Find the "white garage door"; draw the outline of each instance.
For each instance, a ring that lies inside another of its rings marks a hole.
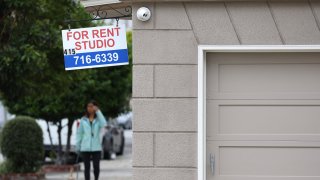
[[[207,92],[206,108],[207,134],[207,179],[212,180],[320,180],[320,53],[294,53],[207,53],[207,78],[206,82]],[[214,173],[210,167],[210,153],[214,162]]]

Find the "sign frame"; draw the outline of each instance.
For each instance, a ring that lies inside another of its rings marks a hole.
[[[116,26],[102,26],[83,28],[62,30],[63,49],[65,70],[73,70],[95,68],[114,66],[129,65],[129,60],[125,25],[118,25]]]

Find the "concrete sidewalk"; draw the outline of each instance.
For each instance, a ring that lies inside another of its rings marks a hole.
[[[131,180],[132,178],[132,172],[131,168],[124,168],[126,167],[119,168],[115,167],[109,168],[107,170],[106,166],[104,167],[101,166],[100,177],[99,179],[108,180],[108,179],[113,180]],[[46,179],[51,180],[60,180],[64,179],[66,180],[70,177],[70,173],[51,173],[46,175]],[[82,171],[79,172],[79,180],[84,180],[83,167],[82,165]],[[101,165],[111,164],[110,165],[115,163],[108,161],[103,161],[102,160]],[[76,172],[74,172],[72,177],[76,180]],[[94,179],[93,172],[91,172],[91,179]]]
[[[100,175],[99,179],[104,180],[131,180],[132,178],[132,131],[125,131],[125,146],[124,153],[122,156],[118,156],[115,160],[102,160],[100,164]],[[51,180],[66,180],[70,177],[70,173],[49,173],[47,174],[46,175],[46,179]],[[84,180],[84,170],[83,163],[81,163],[81,170],[78,175],[79,175],[79,180]],[[76,172],[73,173],[73,178],[76,180]],[[91,172],[91,179],[93,180],[94,179],[93,172]],[[91,171],[93,170],[91,166]]]

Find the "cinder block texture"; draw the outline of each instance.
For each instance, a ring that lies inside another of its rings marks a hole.
[[[222,45],[229,44],[239,44],[237,36],[230,20],[228,14],[224,5],[224,3],[217,3],[203,2],[201,3],[186,3],[186,9],[189,15],[193,29],[199,41],[199,44],[209,44],[207,45],[216,44]]]
[[[134,133],[133,136],[133,145],[132,143],[133,149],[133,166],[153,166],[154,161],[153,160],[153,154],[154,148],[153,143],[154,145],[153,138],[153,133]]]
[[[303,1],[289,2],[291,3],[281,1],[279,2],[272,1],[270,4],[280,31],[283,37],[286,44],[320,44],[320,32],[309,4],[308,1]]]
[[[153,76],[154,72],[154,67],[149,65],[134,65],[133,68],[133,82],[132,91],[133,97],[153,97],[154,95],[153,90],[154,92],[154,86],[153,88],[154,80]]]
[[[172,168],[138,168],[140,169],[134,168],[133,171],[133,180],[196,180],[197,178],[197,173],[196,169],[188,169],[180,168],[176,169]]]
[[[155,156],[155,166],[174,167],[197,167],[197,133],[157,133],[155,140],[155,149],[156,147]]]
[[[153,131],[157,132],[162,131],[197,131],[197,99],[186,98],[188,99],[133,99],[133,113],[134,111],[133,127],[134,131]]]
[[[133,32],[133,57],[134,64],[197,64],[197,44],[192,31],[191,30],[181,31],[174,30],[170,31],[164,30],[153,30],[155,31],[147,30],[137,30]]]
[[[249,2],[245,3],[241,2],[234,2],[230,3],[226,3],[226,6],[230,13],[230,17],[234,23],[235,29],[238,33],[241,44],[282,44],[280,36],[267,3],[265,2]]]
[[[139,29],[154,29],[155,20],[153,16],[154,16],[155,11],[154,10],[154,3],[136,3],[132,5],[132,14],[133,28],[134,30]],[[144,21],[144,22],[137,19],[137,10],[141,7],[147,7],[151,12],[151,19],[147,21]]]
[[[191,29],[191,25],[190,24],[186,13],[184,7],[182,3],[178,3],[173,2],[173,3],[155,3],[156,11],[154,15],[155,21],[155,29]]]
[[[193,65],[174,65],[164,66],[160,65],[162,66],[156,66],[155,71],[155,96],[158,97],[197,97],[197,66]]]

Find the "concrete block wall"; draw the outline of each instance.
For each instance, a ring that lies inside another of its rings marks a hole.
[[[201,44],[216,45],[266,45],[271,44],[275,45],[288,44],[320,44],[320,2],[316,0],[285,1],[215,2],[152,2],[133,3],[133,58],[134,62],[133,75],[133,111],[134,115],[133,124],[133,164],[134,180],[197,180],[197,46]],[[138,8],[143,6],[148,8],[153,12],[150,20],[146,22],[136,20],[136,12]]]

